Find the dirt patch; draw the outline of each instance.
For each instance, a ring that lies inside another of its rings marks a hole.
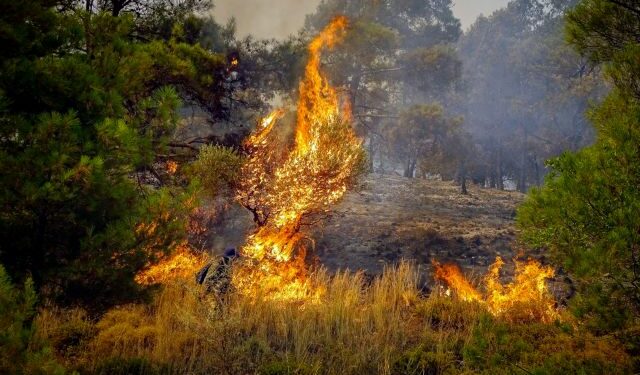
[[[310,230],[310,234],[315,240],[315,252],[322,263],[330,269],[361,269],[373,274],[381,272],[384,267],[403,258],[413,260],[423,267],[430,268],[431,259],[455,262],[466,268],[480,268],[484,271],[498,254],[508,259],[517,254],[514,248],[515,233],[514,220],[516,207],[524,198],[524,194],[487,189],[471,186],[468,195],[460,195],[459,188],[454,183],[419,179],[410,179],[392,176],[371,175],[365,181],[360,191],[348,193],[345,198],[321,224]]]
[[[331,271],[342,269],[361,270],[371,276],[381,273],[385,266],[394,264],[403,259],[415,261],[422,271],[425,285],[433,285],[431,274],[431,260],[457,263],[471,279],[479,280],[499,254],[506,262],[503,272],[504,280],[509,280],[514,270],[511,259],[524,251],[516,246],[516,230],[514,225],[516,208],[525,198],[525,194],[470,186],[468,195],[461,195],[459,187],[450,182],[377,175],[369,175],[359,190],[347,193],[342,202],[333,208],[329,216],[304,229],[311,241],[309,255]],[[212,233],[216,243],[239,246],[252,227],[250,216],[238,208],[232,213],[227,214],[224,221],[227,225],[215,229]],[[558,295],[566,295],[567,283],[563,281],[566,276],[559,274],[551,288],[561,290]],[[528,251],[525,253],[547,263],[542,254]]]

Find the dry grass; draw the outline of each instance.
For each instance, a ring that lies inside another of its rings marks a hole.
[[[187,374],[359,374],[368,373],[393,374],[398,373],[431,374],[468,372],[513,373],[515,368],[508,361],[524,368],[544,365],[544,360],[563,348],[553,348],[554,340],[576,352],[570,354],[577,358],[574,367],[596,364],[596,368],[622,372],[628,369],[628,359],[617,344],[607,341],[591,344],[588,337],[555,325],[534,324],[513,326],[493,320],[478,303],[466,303],[435,294],[427,297],[418,295],[416,267],[403,262],[396,268],[387,269],[382,276],[368,283],[360,273],[340,273],[330,278],[323,270],[314,275],[314,282],[326,289],[323,298],[316,303],[303,303],[266,301],[258,296],[251,297],[230,293],[223,302],[204,294],[200,288],[187,282],[166,285],[151,305],[128,305],[111,310],[93,324],[79,311],[44,310],[36,321],[40,334],[50,339],[67,365],[84,373],[116,374],[121,373],[151,374],[164,373]],[[506,363],[489,358],[505,351],[501,346],[504,339],[500,331],[523,337],[535,337],[542,344],[522,351],[528,355],[511,353]]]

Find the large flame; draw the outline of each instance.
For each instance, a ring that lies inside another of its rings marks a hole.
[[[477,290],[463,275],[459,267],[453,264],[442,265],[436,261],[432,261],[435,271],[435,278],[446,282],[450,289],[461,299],[467,301],[475,301],[485,304],[492,314],[501,316],[511,320],[531,320],[549,322],[558,319],[559,315],[555,307],[555,301],[546,284],[546,280],[553,277],[555,273],[553,268],[543,266],[535,260],[521,261],[515,261],[515,276],[512,282],[504,285],[499,281],[500,271],[505,262],[498,256],[484,278],[485,290],[484,294]]]
[[[321,71],[321,53],[323,49],[335,46],[344,36],[348,22],[345,17],[336,17],[308,46],[309,58],[303,79],[300,84],[295,133],[295,144],[289,149],[281,147],[273,130],[275,125],[285,112],[277,109],[262,120],[254,134],[250,136],[245,146],[250,156],[243,170],[238,200],[253,211],[255,220],[262,226],[248,240],[241,253],[245,260],[234,271],[234,286],[240,291],[251,295],[261,289],[267,298],[282,299],[302,299],[315,295],[319,292],[309,284],[305,262],[305,251],[300,230],[305,218],[310,215],[324,212],[342,197],[354,179],[354,175],[364,158],[364,151],[350,124],[351,116],[349,107]]]

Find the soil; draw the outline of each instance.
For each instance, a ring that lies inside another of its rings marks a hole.
[[[316,240],[315,251],[323,265],[331,270],[344,269],[361,269],[368,273],[379,274],[386,265],[394,264],[402,259],[412,260],[422,267],[430,268],[432,258],[441,262],[454,262],[465,268],[484,271],[499,255],[508,260],[516,255],[514,218],[516,206],[524,199],[524,194],[470,186],[467,195],[460,194],[460,187],[451,182],[407,178],[392,176],[369,175],[358,192],[349,192],[340,204],[333,209],[331,215],[310,231],[312,237]]]
[[[469,185],[467,195],[460,194],[460,187],[451,182],[422,179],[410,179],[397,176],[373,174],[366,177],[359,189],[346,194],[343,200],[331,210],[330,214],[303,230],[310,239],[309,256],[333,272],[340,270],[363,270],[367,275],[374,276],[403,259],[415,262],[420,267],[423,285],[433,285],[431,260],[436,260],[442,263],[457,263],[471,279],[479,280],[498,255],[506,262],[502,274],[506,281],[513,276],[514,269],[512,259],[532,257],[547,263],[543,253],[526,249],[517,244],[515,222],[516,207],[524,200],[525,195],[518,192],[496,190]],[[252,227],[250,216],[236,208],[222,219],[229,225],[215,229],[217,243],[222,251],[222,242],[226,242],[226,247],[239,246]],[[563,299],[569,295],[567,277],[560,271],[551,284],[557,295]]]

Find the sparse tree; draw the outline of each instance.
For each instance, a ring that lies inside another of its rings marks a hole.
[[[385,128],[385,135],[391,152],[399,158],[404,165],[404,177],[413,178],[419,161],[437,157],[446,159],[447,140],[457,129],[461,124],[461,118],[449,118],[445,115],[443,107],[436,105],[415,105],[402,112],[397,123],[389,123]]]

